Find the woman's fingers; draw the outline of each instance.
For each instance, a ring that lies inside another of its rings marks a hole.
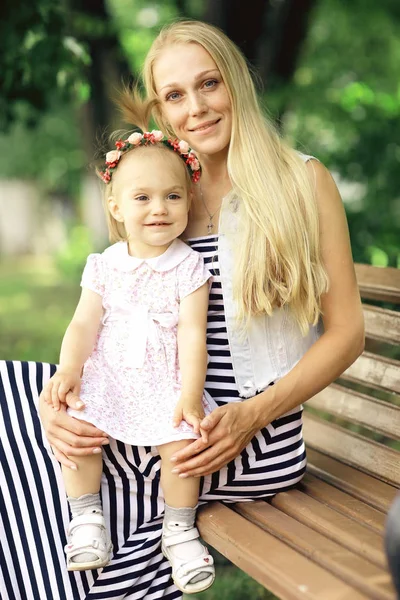
[[[219,454],[213,459],[208,461],[203,465],[186,470],[178,476],[182,478],[193,477],[200,477],[204,476],[209,475],[219,470],[231,461],[234,457],[230,451],[226,453]]]
[[[77,465],[70,460],[69,460],[67,456],[60,451],[54,446],[52,446],[52,450],[55,457],[57,461],[61,463],[64,466],[73,470],[77,470]]]
[[[209,431],[205,431],[200,425],[200,430],[199,432],[201,436],[202,441],[206,444],[208,444],[209,439],[208,432]]]
[[[181,463],[187,460],[201,452],[202,452],[207,448],[207,444],[205,444],[201,438],[189,444],[184,448],[175,453],[170,459],[172,463],[177,463],[177,462]]]
[[[102,445],[107,444],[108,440],[106,434],[91,424],[74,418],[67,414],[65,405],[61,405],[61,410],[56,412],[42,400],[39,403],[39,409],[40,417],[50,444],[65,454],[70,455],[86,455],[92,453],[95,447],[100,450]]]
[[[215,428],[225,414],[225,407],[219,407],[213,411],[208,415],[204,418],[202,420],[200,425],[202,429],[204,429],[210,432],[211,430]]]
[[[51,389],[52,385],[51,382],[48,382],[45,387],[44,387],[40,396],[40,399],[47,403],[49,405],[53,404],[52,403],[51,398]]]
[[[57,437],[52,437],[49,441],[52,447],[56,448],[58,451],[63,453],[66,457],[77,456],[87,456],[93,454],[100,453],[102,444],[94,445],[94,438],[79,438],[79,446],[75,446],[75,441],[73,437],[69,440],[61,439]],[[85,446],[81,445],[83,443],[87,444]]]
[[[108,439],[100,437],[87,437],[80,435],[78,435],[64,429],[58,428],[50,433],[48,437],[50,443],[69,455],[69,454],[79,456],[91,454],[95,448],[100,449],[101,446],[108,444]]]
[[[107,436],[104,432],[88,422],[74,418],[69,416],[64,405],[62,405],[60,411],[56,413],[52,411],[52,414],[47,415],[46,424],[47,425],[46,429],[47,433],[53,436],[57,435],[62,436],[62,439],[76,439],[78,443],[75,445],[79,446],[79,439],[85,446],[85,437],[89,438],[91,441],[91,445],[96,445],[95,440],[107,440]],[[45,421],[43,414],[41,419]]]

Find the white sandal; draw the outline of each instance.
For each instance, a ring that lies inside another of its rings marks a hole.
[[[67,571],[76,571],[96,569],[106,566],[109,562],[111,558],[113,548],[103,515],[98,513],[90,513],[81,515],[72,519],[69,525],[68,532],[68,543],[64,548],[67,558]],[[95,555],[98,559],[88,562],[76,562],[72,559],[82,553],[90,553]]]
[[[207,548],[201,544],[203,548],[202,554],[195,558],[187,561],[176,557],[171,550],[172,546],[200,538],[199,532],[196,527],[191,528],[191,529],[177,533],[169,533],[163,532],[162,541],[162,553],[170,562],[172,569],[172,577],[177,588],[181,591],[187,594],[194,594],[205,590],[211,586],[215,578],[214,561]],[[209,576],[195,583],[190,583],[193,578],[202,573],[207,573]]]

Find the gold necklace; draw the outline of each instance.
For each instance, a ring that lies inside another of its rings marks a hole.
[[[204,199],[201,184],[199,183],[200,196],[203,204],[208,216],[209,220],[207,227],[208,234],[211,234],[214,227],[214,224],[212,220],[215,215],[217,214],[221,207],[222,201],[222,199],[217,209],[212,213],[211,214],[209,210]]]

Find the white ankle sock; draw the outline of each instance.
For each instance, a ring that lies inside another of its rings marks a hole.
[[[77,498],[71,497],[67,497],[73,518],[86,514],[95,513],[102,514],[102,507],[99,493],[94,494],[86,494]],[[87,562],[91,562],[97,559],[97,555],[92,553],[84,552],[77,555],[73,558],[73,562],[80,563]],[[97,533],[96,528],[93,528],[94,537]]]
[[[93,512],[99,512],[99,509],[102,513],[102,507],[99,493],[92,494],[88,493],[81,496],[77,498],[73,497],[67,497],[68,502],[70,507],[73,518],[92,511],[87,509],[93,509],[92,513]]]

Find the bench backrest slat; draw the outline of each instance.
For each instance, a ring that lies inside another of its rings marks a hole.
[[[400,321],[399,314],[394,311],[364,304],[363,307],[366,333],[367,337],[394,344],[400,344]]]
[[[336,384],[333,384],[322,391],[307,402],[308,406],[360,425],[393,438],[400,441],[400,407],[392,404],[375,399],[361,393]]]
[[[395,450],[362,437],[355,433],[306,413],[304,417],[304,434],[305,440],[311,447],[352,466],[357,467],[393,485],[400,485],[400,466],[399,453]]]
[[[400,393],[400,362],[395,360],[384,357],[367,352],[365,352],[345,371],[344,375],[350,380],[361,383],[364,385],[369,384],[379,387],[390,392]]]
[[[324,453],[315,450],[309,445],[307,450],[308,460],[308,471],[329,484],[381,511],[387,513],[397,493],[397,488],[382,481],[373,476],[352,467]]]
[[[356,264],[355,269],[360,292],[362,297],[367,299],[378,300],[389,302],[400,303],[400,270],[392,267],[381,268],[363,264]]]
[[[400,484],[400,408],[399,404],[400,384],[400,361],[393,357],[399,357],[400,329],[400,312],[363,303],[367,339],[371,340],[367,350],[345,372],[337,382],[329,386],[305,404],[305,439],[309,448],[340,462],[358,469],[392,485]],[[361,296],[365,299],[373,299],[400,305],[400,269],[375,267],[357,264],[355,268]],[[375,440],[377,435],[380,443]]]

